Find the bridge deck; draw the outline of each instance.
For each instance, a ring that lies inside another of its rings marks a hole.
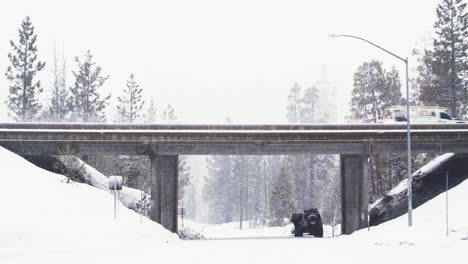
[[[342,154],[380,152],[404,152],[406,148],[406,126],[397,124],[361,124],[265,125],[192,125],[188,124],[172,125],[134,124],[51,124],[9,123],[0,125],[0,145],[25,153],[56,153],[58,148],[70,143],[78,150],[84,153],[133,154],[144,154],[148,152],[167,155],[184,154],[281,154],[338,153]],[[468,124],[418,124],[410,126],[413,152],[468,152]]]

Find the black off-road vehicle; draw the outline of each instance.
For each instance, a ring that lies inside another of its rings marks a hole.
[[[297,237],[301,237],[305,234],[309,234],[315,237],[323,237],[323,226],[320,214],[316,208],[310,208],[312,209],[304,210],[304,214],[300,213],[294,214],[293,213],[291,221],[294,225],[294,235]]]

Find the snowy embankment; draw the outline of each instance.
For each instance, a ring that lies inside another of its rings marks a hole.
[[[430,162],[412,174],[412,182],[413,207],[416,208],[437,196],[440,193],[445,192],[446,186],[446,177],[448,172],[448,178],[449,188],[456,186],[468,178],[468,155],[464,154],[458,154],[448,153],[437,157]],[[370,225],[377,225],[407,213],[408,206],[407,197],[407,180],[404,180],[383,197],[370,206]]]
[[[88,184],[97,188],[104,191],[110,192],[109,187],[109,178],[104,175],[97,170],[93,167],[84,162],[80,159],[74,156],[55,156],[67,169],[72,170],[76,170],[80,172]],[[140,190],[123,186],[122,190],[119,193],[119,198],[122,203],[128,208],[137,211],[139,207],[137,203],[141,203],[141,192]]]
[[[124,243],[129,243],[129,247],[136,247],[139,243],[177,241],[178,237],[158,224],[143,218],[141,224],[139,215],[120,204],[118,219],[113,220],[113,197],[111,193],[100,190],[86,184],[72,182],[67,184],[66,177],[39,168],[28,162],[19,156],[3,148],[0,148],[1,175],[0,194],[0,258],[5,256],[2,252],[9,256],[34,254],[38,252],[48,252],[52,254],[71,251],[76,252],[84,252],[98,248],[102,250]]]
[[[370,228],[370,232],[366,229],[359,231],[348,237],[344,236],[341,238],[377,245],[383,245],[387,246],[394,245],[433,247],[441,246],[446,247],[452,247],[456,245],[461,245],[468,248],[468,211],[466,205],[466,201],[468,198],[468,182],[465,182],[449,191],[449,233],[447,238],[446,231],[446,194],[442,193],[435,198],[422,205],[413,211],[413,226],[408,228],[408,218],[407,214],[401,216],[388,222]]]
[[[446,214],[447,206],[447,193],[443,192],[420,206],[413,210],[413,222],[411,227],[408,227],[408,214],[402,215],[392,220],[370,228],[370,232],[366,229],[356,232],[350,236],[342,236],[343,239],[358,240],[362,243],[369,243],[377,245],[386,245],[435,247],[439,246],[451,248],[457,245],[468,247],[468,210],[466,204],[468,197],[468,181],[464,181],[448,191],[448,214]],[[423,168],[418,172],[425,173],[429,172],[444,160],[448,159],[452,156],[449,154],[437,158],[433,163]],[[404,186],[396,186],[404,193]],[[448,237],[447,234],[447,215],[448,217]]]

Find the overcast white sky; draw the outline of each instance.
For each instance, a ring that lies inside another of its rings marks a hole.
[[[74,56],[82,56],[89,48],[95,56],[95,60],[110,77],[105,86],[104,93],[112,93],[114,102],[121,91],[130,73],[134,73],[137,80],[145,90],[146,98],[154,98],[158,106],[173,104],[181,121],[188,123],[223,123],[228,115],[236,123],[283,123],[288,91],[295,81],[305,88],[321,77],[322,67],[326,67],[329,79],[337,88],[340,97],[336,99],[343,111],[347,110],[349,92],[352,86],[352,77],[359,64],[366,60],[375,59],[383,60],[385,67],[397,66],[400,71],[400,78],[404,78],[403,63],[367,44],[353,39],[332,39],[327,36],[332,33],[359,35],[382,45],[403,57],[408,56],[418,40],[432,30],[438,0],[395,0],[387,1],[365,0],[350,1],[250,0],[223,1],[217,0],[191,0],[151,1],[138,0],[102,1],[93,0],[65,1],[58,0],[28,1],[15,0],[0,2],[0,119],[5,121],[6,109],[3,103],[8,93],[8,86],[4,74],[8,64],[9,40],[17,41],[17,29],[25,16],[30,16],[38,34],[39,58],[51,65],[54,43],[60,52],[63,48],[70,68],[75,69]],[[39,76],[46,90],[50,85],[50,67]]]

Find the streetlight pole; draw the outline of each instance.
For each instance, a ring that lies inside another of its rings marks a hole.
[[[351,35],[337,35],[333,34],[329,37],[336,38],[341,37],[345,37],[357,39],[365,42],[380,49],[389,54],[404,62],[406,67],[406,100],[407,134],[407,157],[408,155],[407,164],[407,186],[408,208],[408,226],[412,226],[412,189],[411,166],[411,143],[410,120],[410,106],[409,91],[408,68],[408,59],[403,58],[397,55],[374,43],[363,38]]]

